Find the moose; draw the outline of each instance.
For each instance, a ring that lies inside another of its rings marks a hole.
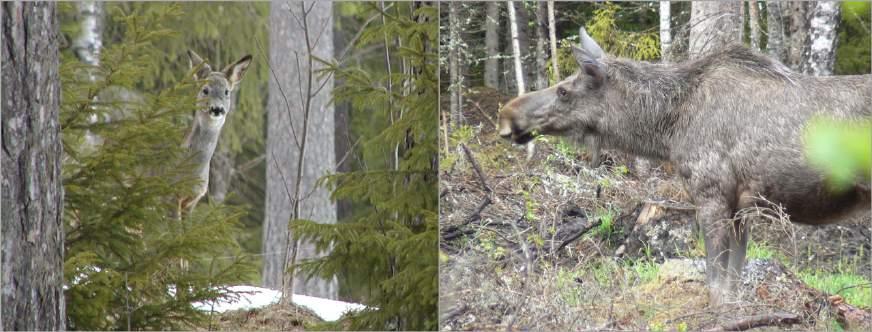
[[[213,71],[210,65],[194,52],[189,50],[188,54],[191,70],[195,70],[193,79],[204,82],[197,97],[202,108],[194,112],[194,119],[183,145],[192,155],[194,167],[194,176],[199,180],[190,191],[192,194],[178,198],[177,217],[181,218],[183,212],[191,213],[199,200],[206,194],[208,187],[210,164],[223,126],[226,120],[226,116],[231,113],[233,105],[231,95],[238,85],[252,60],[251,55],[246,55],[236,62],[229,65],[221,71]]]
[[[597,143],[598,147],[614,149],[645,158],[671,162],[696,208],[696,216],[704,233],[706,257],[706,279],[711,304],[718,305],[734,295],[744,266],[749,226],[734,216],[739,210],[768,202],[781,205],[793,223],[820,224],[833,222],[859,211],[868,211],[870,204],[869,183],[859,179],[846,190],[831,191],[824,174],[810,165],[803,151],[803,130],[811,118],[818,117],[853,122],[872,121],[872,75],[814,77],[795,73],[779,62],[740,45],[730,45],[697,59],[675,64],[660,64],[629,60],[610,56],[581,28],[579,46],[572,49],[580,70],[574,75],[546,89],[521,95],[507,103],[499,112],[499,135],[520,144],[526,144],[538,135],[580,137]]]

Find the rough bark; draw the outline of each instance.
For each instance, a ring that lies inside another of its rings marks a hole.
[[[557,51],[558,51],[557,45],[556,30],[556,26],[554,8],[554,2],[555,1],[551,0],[547,2],[548,9],[549,35],[551,54],[552,68],[554,75],[554,81],[560,81],[561,77],[559,68]]]
[[[508,7],[510,32],[513,57],[513,64],[515,76],[515,80],[518,95],[522,95],[526,92],[525,85],[525,80],[523,71],[521,47],[519,40],[519,35],[518,22],[515,7],[513,1],[508,1]]]
[[[288,224],[292,217],[296,184],[300,181],[300,218],[322,223],[336,223],[336,206],[330,199],[328,189],[314,187],[317,179],[332,171],[335,164],[334,129],[333,105],[328,102],[333,85],[332,78],[326,83],[313,74],[313,91],[323,83],[326,87],[311,99],[309,119],[304,120],[308,69],[306,35],[294,16],[301,20],[302,16],[299,2],[272,2],[270,14],[270,64],[276,75],[270,79],[269,88],[266,156],[267,160],[267,185],[263,245],[264,256],[263,286],[279,290],[282,284]],[[317,2],[308,16],[309,38],[313,44],[313,55],[323,59],[333,58],[332,4],[328,2]],[[337,298],[337,283],[335,279],[325,280],[315,277],[306,281],[303,275],[297,275],[294,282],[294,293],[329,298]],[[298,250],[297,261],[315,256],[314,248],[310,243],[302,242]],[[304,156],[300,155],[301,145],[305,143]],[[307,122],[307,134],[303,136],[304,122]],[[298,169],[299,161],[303,157],[302,169]],[[321,67],[315,62],[313,70]]]
[[[58,117],[60,90],[56,4],[45,2],[3,2],[2,7],[2,116],[2,200],[2,274],[2,310],[0,316],[3,330],[65,330],[65,306],[63,290],[63,259],[64,249],[63,216],[63,191],[61,175],[61,163],[63,154]]]
[[[808,36],[808,42],[804,44],[803,59],[801,70],[804,73],[819,76],[832,75],[835,62],[835,52],[837,47],[838,35],[838,25],[841,17],[840,3],[836,1],[818,1],[812,6],[810,14]]]
[[[798,1],[796,2],[789,2],[787,7],[788,9],[789,21],[787,27],[788,31],[787,35],[789,36],[786,42],[787,61],[786,64],[791,68],[795,70],[799,70],[803,61],[803,47],[807,43],[809,22],[808,17],[811,2]]]
[[[671,18],[671,6],[669,1],[660,1],[659,14],[660,41],[661,51],[661,60],[668,61],[670,57],[670,50],[672,43],[672,37],[670,24]]]
[[[767,27],[768,31],[767,48],[767,52],[770,56],[775,58],[782,62],[786,62],[786,54],[784,45],[785,39],[785,34],[784,30],[785,20],[783,15],[785,4],[781,1],[766,1],[767,11]]]
[[[688,53],[690,58],[695,58],[731,42],[741,41],[742,13],[742,2],[728,1],[723,2],[707,1],[694,1],[691,6],[690,33]]]
[[[535,60],[536,62],[536,90],[546,89],[549,85],[547,73],[547,66],[545,45],[548,40],[548,34],[547,32],[548,26],[546,4],[540,1],[541,2],[537,2],[536,21],[536,33],[537,31]]]
[[[492,1],[487,3],[486,19],[485,26],[485,40],[487,56],[485,62],[484,85],[498,90],[499,84],[499,36],[498,32],[499,26],[499,9],[500,2]]]
[[[760,33],[759,12],[758,3],[756,0],[752,0],[748,2],[748,16],[750,35],[750,45],[752,49],[760,49]]]
[[[459,9],[460,3],[454,1],[448,3],[449,11],[449,54],[450,98],[450,124],[451,128],[456,128],[463,125],[464,121],[461,108],[462,108],[461,92],[462,84],[462,76],[460,72],[460,54],[459,50],[461,42],[460,39],[460,28]]]

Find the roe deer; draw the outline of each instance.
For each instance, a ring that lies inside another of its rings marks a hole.
[[[177,218],[181,218],[183,210],[190,213],[201,198],[206,194],[208,187],[210,164],[213,155],[223,126],[227,116],[231,113],[233,105],[231,96],[241,80],[251,62],[251,55],[246,55],[236,62],[228,66],[221,71],[213,71],[208,63],[195,53],[189,50],[188,54],[191,69],[197,68],[194,78],[205,82],[198,94],[198,101],[202,108],[194,112],[193,122],[183,146],[191,152],[194,165],[194,175],[200,180],[191,190],[192,195],[178,198]]]

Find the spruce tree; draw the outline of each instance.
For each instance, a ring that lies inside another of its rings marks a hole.
[[[123,23],[123,38],[108,45],[101,55],[100,65],[95,67],[80,63],[69,51],[62,52],[62,76],[61,120],[65,157],[63,164],[65,242],[64,275],[68,328],[88,330],[180,329],[204,326],[208,314],[195,308],[192,303],[233,296],[225,286],[249,278],[254,271],[244,257],[234,237],[239,231],[240,211],[219,205],[199,204],[194,213],[179,220],[171,216],[178,196],[196,180],[188,175],[190,156],[180,147],[191,114],[196,108],[195,96],[200,85],[189,72],[177,71],[175,82],[159,90],[140,89],[146,70],[165,61],[155,43],[164,38],[179,38],[161,23],[184,14],[177,6],[167,6],[159,10],[126,12],[111,6],[110,15]],[[180,267],[181,259],[190,262],[187,270]],[[69,4],[61,10],[73,10]]]
[[[400,2],[387,4],[364,3],[363,16],[379,15],[381,19],[375,21],[363,30],[352,51],[383,45],[385,64],[382,70],[334,61],[324,62],[330,67],[324,71],[345,83],[335,87],[334,98],[337,102],[351,102],[353,127],[360,128],[360,122],[368,123],[368,128],[376,129],[372,135],[366,135],[370,131],[356,132],[362,140],[354,152],[362,162],[361,169],[324,177],[321,182],[332,190],[332,199],[347,199],[354,202],[356,207],[351,220],[333,225],[319,224],[311,221],[297,220],[291,221],[295,236],[314,241],[320,250],[332,249],[328,256],[299,263],[298,271],[327,278],[341,274],[361,276],[359,286],[370,290],[365,302],[371,309],[350,317],[351,329],[367,329],[432,330],[437,328],[437,261],[438,239],[437,184],[437,106],[438,91],[436,46],[438,31],[438,10],[433,6]]]

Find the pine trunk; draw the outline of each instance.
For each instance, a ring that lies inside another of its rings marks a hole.
[[[519,41],[518,30],[517,17],[513,1],[508,1],[508,8],[511,42],[513,53],[515,80],[517,88],[517,95],[523,95],[526,91],[524,82],[525,82],[523,70],[521,48]]]
[[[333,55],[332,3],[328,2],[317,2],[304,21],[300,6],[310,6],[310,2],[272,2],[270,14],[270,64],[277,75],[269,84],[267,139],[266,153],[267,163],[267,181],[263,245],[263,286],[275,289],[282,289],[286,266],[286,252],[289,221],[295,219],[294,214],[298,212],[297,219],[306,219],[321,223],[336,223],[336,206],[330,199],[328,189],[314,186],[320,177],[334,170],[335,160],[333,107],[329,100],[333,85],[332,78],[325,82],[317,74],[310,71],[307,42],[312,46],[312,55],[322,59],[331,59]],[[297,274],[293,280],[293,293],[335,299],[337,295],[336,279],[326,280],[314,277],[306,281],[304,276]],[[298,248],[297,261],[315,256],[314,246],[303,241]],[[308,111],[305,106],[310,90],[313,95],[309,100]],[[305,22],[308,29],[308,35],[300,25]],[[316,70],[321,67],[315,61],[311,69]],[[323,83],[326,87],[318,93],[314,93]],[[308,83],[311,72],[311,91]],[[300,205],[295,209],[295,201]]]
[[[556,26],[554,8],[554,0],[549,0],[547,3],[548,9],[549,31],[549,36],[551,52],[552,69],[554,74],[554,81],[560,81],[561,77],[559,67],[558,53],[556,31]]]
[[[499,27],[499,7],[500,3],[495,1],[487,2],[486,13],[485,31],[486,54],[484,80],[485,86],[496,89],[499,87],[499,37],[498,31]]]
[[[3,2],[2,7],[2,36],[4,43],[2,50],[2,135],[2,206],[0,210],[2,217],[2,288],[2,309],[0,319],[3,330],[65,330],[65,306],[63,288],[64,233],[63,224],[63,190],[61,178],[61,164],[63,153],[58,119],[60,90],[58,36],[59,28],[56,16],[56,4],[49,2]]]
[[[659,14],[660,41],[661,51],[661,59],[668,62],[670,58],[670,49],[672,44],[671,25],[670,27],[671,15],[671,5],[669,1],[660,1]]]
[[[547,73],[547,66],[545,46],[547,41],[549,40],[547,30],[548,32],[548,26],[546,4],[540,1],[536,3],[537,7],[536,16],[536,31],[537,31],[535,60],[536,60],[536,89],[541,90],[547,88],[549,85]]]
[[[728,1],[721,2],[709,1],[694,1],[691,5],[691,13],[690,24],[691,28],[688,53],[690,58],[697,58],[708,52],[715,50],[731,42],[737,42],[741,40],[742,20],[742,2]]]
[[[748,17],[749,24],[751,49],[760,50],[760,33],[759,14],[758,1],[754,0],[750,0],[748,3],[748,12],[749,18]]]
[[[794,70],[800,70],[804,57],[804,47],[807,43],[809,24],[808,14],[811,2],[798,1],[796,2],[789,2],[788,9],[789,10],[788,39],[786,39],[787,65]]]
[[[785,20],[783,15],[785,3],[779,1],[766,1],[767,11],[767,27],[768,31],[767,48],[767,52],[770,56],[775,58],[782,62],[786,63],[787,62],[784,44],[785,39],[784,26]]]
[[[835,54],[837,46],[838,36],[838,25],[840,21],[840,3],[835,1],[817,1],[811,10],[809,23],[808,42],[803,53],[803,62],[801,66],[802,73],[818,76],[823,76],[832,75],[835,62]]]

